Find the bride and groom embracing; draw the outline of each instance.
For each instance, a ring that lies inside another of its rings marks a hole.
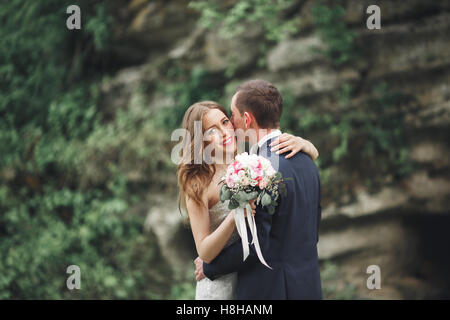
[[[196,271],[196,299],[265,299],[322,299],[317,247],[319,222],[321,217],[321,190],[318,170],[313,161],[318,155],[316,148],[307,140],[280,132],[279,124],[282,111],[282,98],[277,88],[270,83],[262,80],[251,80],[239,86],[231,101],[231,120],[227,115],[225,109],[217,103],[210,101],[195,103],[185,113],[182,126],[188,136],[184,139],[183,160],[179,163],[177,172],[180,195],[180,205],[186,210],[199,256],[195,261]],[[250,153],[261,155],[270,160],[273,166],[286,180],[287,194],[279,198],[275,213],[270,214],[262,207],[251,202],[252,214],[256,223],[257,237],[263,255],[271,269],[259,262],[254,243],[250,244],[250,252],[247,259],[243,260],[243,246],[235,225],[234,210],[228,210],[228,201],[220,202],[221,180],[237,153],[239,142],[245,140],[250,144]],[[194,128],[201,123],[201,134]],[[211,153],[207,156],[203,155],[208,148]]]

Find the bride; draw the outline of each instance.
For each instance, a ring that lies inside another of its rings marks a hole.
[[[198,255],[197,261],[211,262],[221,251],[225,247],[238,240],[239,236],[235,229],[234,210],[229,211],[227,202],[222,203],[219,199],[221,177],[225,174],[228,164],[217,159],[229,159],[233,161],[237,148],[237,144],[233,125],[227,115],[225,109],[216,102],[205,101],[196,103],[188,108],[184,116],[182,127],[190,137],[183,140],[183,150],[189,151],[183,153],[183,157],[177,169],[180,208],[186,210],[192,231]],[[209,300],[214,299],[227,300],[235,298],[237,273],[231,273],[222,276],[212,281],[207,278],[200,279],[197,275],[196,300]],[[291,151],[287,158],[302,150],[314,159],[318,156],[317,150],[309,141],[287,134],[283,134],[278,138],[278,143],[284,142],[280,153]],[[204,152],[206,147],[211,149],[211,161],[205,161]],[[201,123],[201,136],[194,128],[197,123]],[[195,164],[193,159],[201,159],[201,163]],[[251,203],[252,208],[254,213],[255,205]]]

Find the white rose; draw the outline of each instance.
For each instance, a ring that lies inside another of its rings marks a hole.
[[[266,173],[269,177],[273,177],[275,175],[276,171],[271,167],[269,167],[266,172]]]
[[[241,178],[240,183],[244,186],[248,186],[250,184],[250,180],[246,177],[245,176]]]

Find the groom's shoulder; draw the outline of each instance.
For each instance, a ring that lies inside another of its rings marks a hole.
[[[290,158],[286,159],[285,155],[289,154],[287,153],[284,155],[280,155],[280,167],[284,166],[291,167],[297,170],[301,168],[302,169],[312,168],[310,169],[316,168],[316,166],[313,160],[307,154],[302,151],[301,151],[296,154]]]
[[[314,174],[318,174],[318,169],[316,165],[309,155],[301,151],[289,158],[284,157],[289,153],[278,155],[278,159],[279,171],[286,174],[295,175],[299,174],[301,172],[308,172]]]
[[[312,159],[305,153],[301,151],[289,158],[285,158],[288,153],[278,155],[274,152],[270,152],[270,142],[260,148],[259,154],[265,157],[270,160],[275,169],[283,171],[288,170],[288,171],[292,170],[296,171],[301,169],[301,168],[305,169],[310,167],[312,169],[316,167]]]

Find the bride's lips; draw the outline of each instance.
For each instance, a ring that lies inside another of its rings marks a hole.
[[[223,145],[226,146],[232,143],[232,138],[230,135],[230,137],[224,140]]]

